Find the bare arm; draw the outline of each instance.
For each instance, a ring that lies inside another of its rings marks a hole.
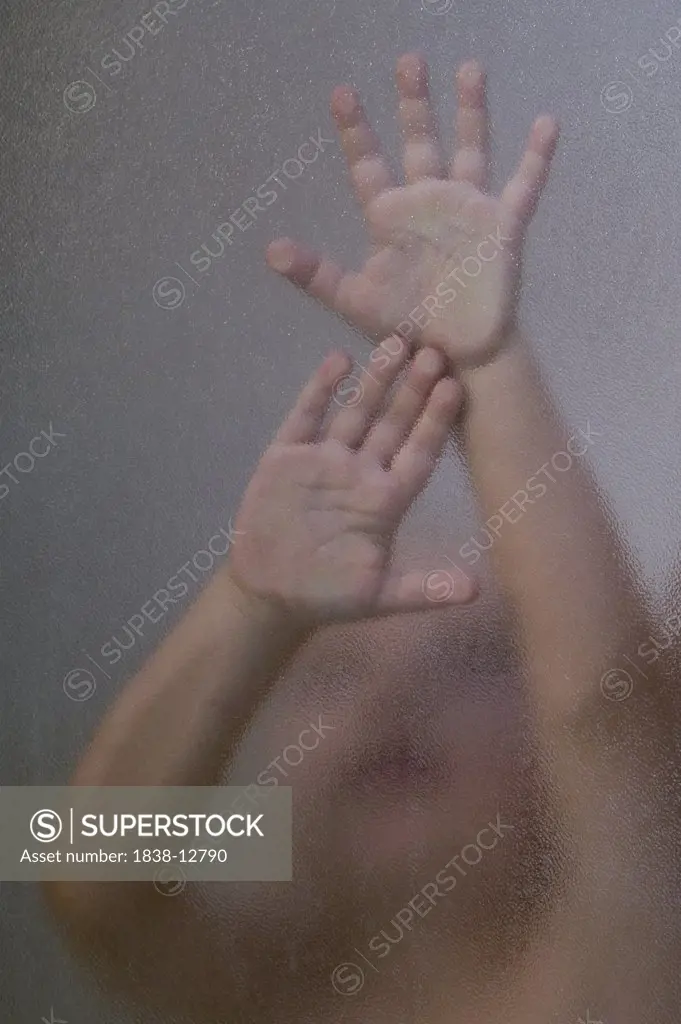
[[[216,785],[280,670],[311,631],[326,623],[430,607],[422,589],[423,573],[394,574],[390,562],[391,542],[409,505],[429,479],[460,405],[461,388],[443,376],[446,364],[440,353],[422,352],[408,369],[408,378],[390,400],[384,417],[375,418],[406,361],[392,363],[384,375],[364,374],[362,404],[327,415],[335,381],[350,368],[347,357],[335,353],[314,375],[255,472],[236,518],[237,539],[226,568],[219,572],[174,632],[124,690],[92,741],[72,780],[74,785]],[[177,1003],[215,1016],[242,1009],[254,992],[247,976],[252,906],[266,887],[248,887],[249,907],[244,908],[242,887],[227,886],[227,928],[203,906],[192,885],[170,900],[148,883],[51,883],[45,886],[48,901],[78,947],[100,962],[102,971],[167,1007]],[[470,600],[474,591],[464,583],[452,601]],[[273,951],[270,982],[274,977],[276,956]],[[278,904],[292,897],[287,887]]]
[[[477,335],[476,360],[461,367],[468,397],[466,436],[471,474],[485,525],[481,543],[490,550],[503,588],[514,612],[527,659],[542,734],[555,740],[578,735],[589,739],[591,756],[599,757],[599,746],[617,734],[649,744],[644,760],[659,758],[661,743],[669,751],[669,698],[657,668],[638,673],[638,648],[651,632],[646,595],[631,556],[590,469],[590,455],[599,442],[598,423],[586,422],[573,431],[565,429],[530,348],[517,325],[517,303],[524,238],[548,177],[558,138],[557,124],[547,116],[534,122],[521,163],[497,200],[488,195],[490,130],[484,73],[472,64],[459,77],[458,149],[453,161],[461,187],[474,186],[480,198],[462,206],[458,220],[475,238],[484,238],[485,214],[493,216],[502,229],[503,250],[472,280],[463,279],[463,288],[451,307],[447,350],[454,362],[460,361],[462,329],[465,323],[468,346]],[[628,715],[617,698],[628,688],[630,675],[635,693],[636,713]],[[464,553],[472,565],[480,554],[471,542]],[[478,313],[464,319],[468,306]],[[629,675],[614,676],[622,667]]]
[[[631,724],[622,705],[600,695],[600,677],[649,636],[646,602],[626,547],[609,520],[607,507],[588,469],[589,444],[584,454],[572,456],[570,469],[555,470],[551,460],[568,465],[561,454],[574,433],[563,428],[534,362],[515,326],[524,240],[546,182],[559,135],[555,121],[545,114],[534,121],[518,168],[498,197],[490,192],[489,122],[484,71],[474,60],[464,63],[457,72],[458,108],[454,154],[448,161],[441,146],[429,91],[427,65],[419,54],[404,54],[397,63],[398,115],[402,130],[404,185],[398,185],[355,91],[345,87],[334,92],[332,109],[353,182],[374,245],[371,256],[357,272],[346,271],[327,257],[285,238],[272,243],[267,253],[271,267],[374,338],[395,330],[413,342],[442,349],[466,382],[470,406],[466,426],[471,469],[482,513],[499,530],[491,546],[499,577],[515,611],[531,667],[539,716],[555,725],[561,716],[586,719],[585,706],[600,703],[600,713],[592,716],[594,730]],[[637,705],[659,725],[667,717],[655,669],[647,682],[634,670]],[[472,566],[477,552],[467,544],[464,559]],[[578,434],[570,443],[575,452],[585,445]]]
[[[92,786],[216,786],[233,756],[241,737],[277,675],[304,637],[300,627],[283,613],[251,599],[237,588],[225,567],[212,580],[179,625],[126,687],[104,720],[72,777],[72,784]],[[220,928],[195,886],[169,898],[148,882],[51,882],[44,885],[47,902],[76,951],[97,965],[99,977],[166,1008],[187,1007],[213,1017],[239,1005],[239,992],[225,966],[238,962],[239,951],[230,929]],[[229,895],[232,914],[238,911],[240,889],[232,886]]]
[[[624,655],[632,655],[649,630],[645,601],[622,539],[617,536],[588,464],[591,453],[598,444],[597,424],[586,422],[574,431],[564,428],[528,347],[517,331],[512,331],[505,350],[490,364],[466,373],[469,399],[466,433],[470,467],[485,526],[479,533],[480,545],[490,549],[505,593],[512,602],[535,677],[542,678],[537,694],[539,713],[552,725],[571,720],[587,703],[592,711],[594,695],[604,714],[609,704],[598,686],[602,674],[621,663]],[[470,542],[463,550],[471,565],[480,557],[478,545]]]
[[[236,586],[227,566],[219,571],[178,626],[125,689],[105,719],[73,776],[72,784],[94,786],[209,786],[218,785],[223,771],[230,762],[242,736],[274,680],[304,638],[304,632],[288,617],[264,602],[252,599]]]

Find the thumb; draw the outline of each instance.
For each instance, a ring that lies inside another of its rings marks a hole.
[[[413,570],[406,573],[390,573],[387,577],[378,598],[377,611],[381,614],[392,614],[402,612],[434,610],[439,606],[469,604],[477,598],[479,590],[477,582],[452,563],[446,567],[426,570]]]
[[[336,263],[308,247],[287,238],[280,238],[270,243],[266,251],[266,260],[270,268],[286,278],[292,283],[334,312],[344,315],[346,311],[339,307],[339,299],[343,284],[350,276]]]

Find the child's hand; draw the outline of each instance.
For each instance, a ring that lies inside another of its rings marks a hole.
[[[446,362],[438,352],[426,348],[412,362],[406,379],[383,409],[388,390],[404,365],[405,356],[394,357],[384,369],[361,377],[361,401],[355,407],[336,407],[324,426],[335,384],[351,370],[351,359],[339,352],[329,357],[304,388],[298,402],[260,462],[246,492],[234,527],[242,532],[231,553],[227,569],[236,585],[258,605],[281,609],[306,626],[428,607],[422,571],[397,578],[390,572],[391,545],[396,531],[407,509],[429,480],[460,406],[461,388],[450,378],[442,378]],[[462,575],[456,581],[451,601],[461,603],[473,599],[474,585]]]
[[[355,92],[347,87],[336,89],[331,106],[350,169],[351,178],[374,242],[374,251],[359,273],[345,273],[335,263],[285,238],[272,243],[268,250],[268,264],[376,340],[398,330],[417,342],[442,349],[456,366],[478,366],[490,360],[511,334],[515,313],[524,233],[534,213],[557,142],[557,126],[549,116],[535,121],[521,165],[498,199],[488,194],[488,119],[483,72],[474,61],[462,66],[458,74],[458,148],[447,174],[439,145],[429,98],[425,61],[415,55],[404,55],[398,63],[399,110],[404,139],[404,169],[407,186],[397,188]]]

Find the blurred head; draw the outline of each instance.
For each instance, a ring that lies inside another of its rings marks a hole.
[[[386,876],[403,871],[406,861],[425,864],[471,841],[488,819],[511,805],[526,779],[527,749],[524,740],[525,709],[519,675],[499,604],[481,601],[469,607],[397,616],[324,629],[314,636],[291,664],[254,723],[238,767],[239,781],[292,786],[294,792],[296,831],[304,848],[316,859],[323,854],[359,876],[378,869]]]
[[[231,781],[235,784],[276,782],[293,787],[294,881],[291,886],[248,887],[243,906],[255,907],[277,952],[284,933],[286,956],[302,967],[295,975],[300,1005],[311,990],[333,997],[329,977],[334,965],[346,961],[352,948],[393,951],[386,943],[400,942],[404,931],[396,915],[427,884],[454,873],[446,864],[457,855],[461,869],[455,890],[437,902],[436,911],[410,935],[410,957],[430,995],[453,983],[452,949],[456,949],[456,972],[480,979],[480,957],[492,973],[523,940],[523,919],[541,906],[542,879],[550,869],[541,821],[548,802],[537,786],[536,759],[522,681],[499,602],[481,600],[470,607],[443,609],[324,629],[313,637],[278,681],[248,735]],[[499,817],[510,829],[491,852],[476,852],[478,835]],[[404,982],[404,959],[394,955],[384,963],[394,983]]]

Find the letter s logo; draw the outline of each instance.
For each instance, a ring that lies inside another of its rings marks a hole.
[[[159,279],[155,284],[152,291],[154,301],[160,308],[167,309],[174,309],[179,307],[183,303],[186,296],[186,290],[183,282],[176,278],[170,276]]]
[[[634,101],[634,96],[631,88],[628,84],[618,81],[607,84],[601,91],[601,104],[608,113],[617,114],[624,112],[630,109]]]
[[[68,110],[74,113],[82,114],[87,112],[95,106],[96,102],[96,93],[94,87],[88,82],[80,80],[70,83],[65,89],[63,95],[64,103]]]
[[[364,386],[361,380],[355,375],[343,375],[334,385],[332,390],[334,401],[343,408],[352,408],[357,406],[361,402],[364,392]]]
[[[29,825],[32,836],[39,842],[52,842],[60,836],[62,829],[62,822],[60,817],[55,811],[48,809],[44,809],[36,812],[32,817]]]

